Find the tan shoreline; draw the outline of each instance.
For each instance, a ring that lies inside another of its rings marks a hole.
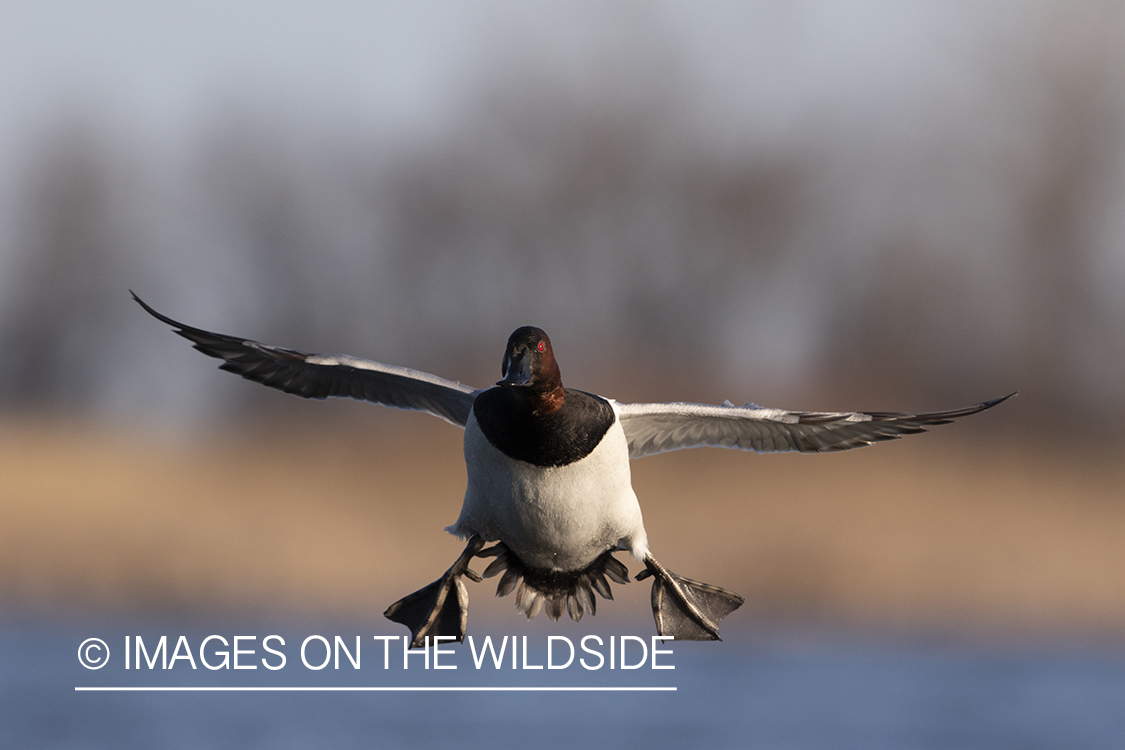
[[[12,606],[121,608],[289,608],[346,615],[371,612],[443,571],[460,546],[441,529],[456,518],[464,481],[459,430],[402,414],[372,433],[350,426],[281,424],[183,439],[148,439],[104,425],[15,418],[0,419],[0,600]],[[654,552],[679,573],[734,589],[746,596],[749,618],[806,617],[971,631],[1069,632],[1125,635],[1125,467],[1118,461],[1035,451],[1024,445],[968,445],[945,432],[829,456],[757,456],[718,450],[688,451],[634,461],[634,478]],[[403,562],[414,555],[420,568],[411,572]]]

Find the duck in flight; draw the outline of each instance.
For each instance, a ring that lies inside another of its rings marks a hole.
[[[427,636],[452,636],[462,642],[467,628],[467,590],[461,578],[483,579],[468,566],[474,557],[493,558],[482,577],[500,576],[496,595],[515,593],[517,608],[530,618],[543,611],[555,621],[566,612],[576,621],[596,611],[595,593],[612,600],[609,580],[625,584],[629,570],[613,554],[625,550],[646,566],[634,579],[653,578],[651,602],[658,634],[681,640],[718,640],[720,620],[744,603],[739,594],[677,575],[653,558],[630,477],[629,459],[685,448],[711,446],[755,451],[819,453],[851,449],[910,434],[991,408],[1014,394],[961,409],[926,413],[858,412],[806,412],[745,406],[680,403],[622,403],[564,386],[549,337],[541,329],[523,326],[510,335],[502,360],[502,380],[483,390],[418,371],[343,355],[311,354],[194,328],[162,315],[133,294],[133,298],[150,314],[167,324],[204,354],[224,360],[219,368],[285,392],[308,398],[348,397],[398,408],[426,412],[465,429],[464,450],[468,480],[460,518],[446,530],[468,542],[462,554],[439,580],[389,606],[384,616],[411,629],[413,647],[423,646]]]

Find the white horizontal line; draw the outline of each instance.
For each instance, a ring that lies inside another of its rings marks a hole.
[[[371,687],[307,687],[291,686],[269,687],[184,686],[176,687],[154,687],[132,686],[122,687],[100,686],[74,687],[77,692],[674,692],[678,690],[675,686],[665,687],[570,687],[454,686],[449,687],[435,686],[405,687],[377,686]]]

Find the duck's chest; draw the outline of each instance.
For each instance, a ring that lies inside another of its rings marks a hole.
[[[605,422],[574,429],[574,420],[565,420],[542,431],[519,424],[498,439],[494,431],[498,422],[476,408],[467,423],[464,443],[468,482],[460,523],[487,538],[503,540],[529,563],[542,552],[555,562],[561,557],[579,559],[613,546],[640,524],[639,508],[631,487],[627,442],[610,404],[597,398],[605,408]],[[559,437],[557,427],[569,424],[575,432]]]
[[[596,450],[612,427],[617,424],[616,414],[608,401],[584,392],[565,389],[563,405],[551,413],[537,414],[530,408],[532,402],[522,400],[513,388],[493,388],[479,395],[474,404],[472,415],[480,432],[490,445],[508,458],[542,468],[571,466],[578,463]]]

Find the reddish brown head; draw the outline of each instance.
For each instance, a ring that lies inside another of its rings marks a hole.
[[[526,326],[515,330],[509,338],[502,364],[503,377],[496,385],[511,388],[533,401],[533,409],[537,414],[552,413],[562,406],[564,399],[561,374],[554,356],[550,340],[545,332],[536,327]]]

